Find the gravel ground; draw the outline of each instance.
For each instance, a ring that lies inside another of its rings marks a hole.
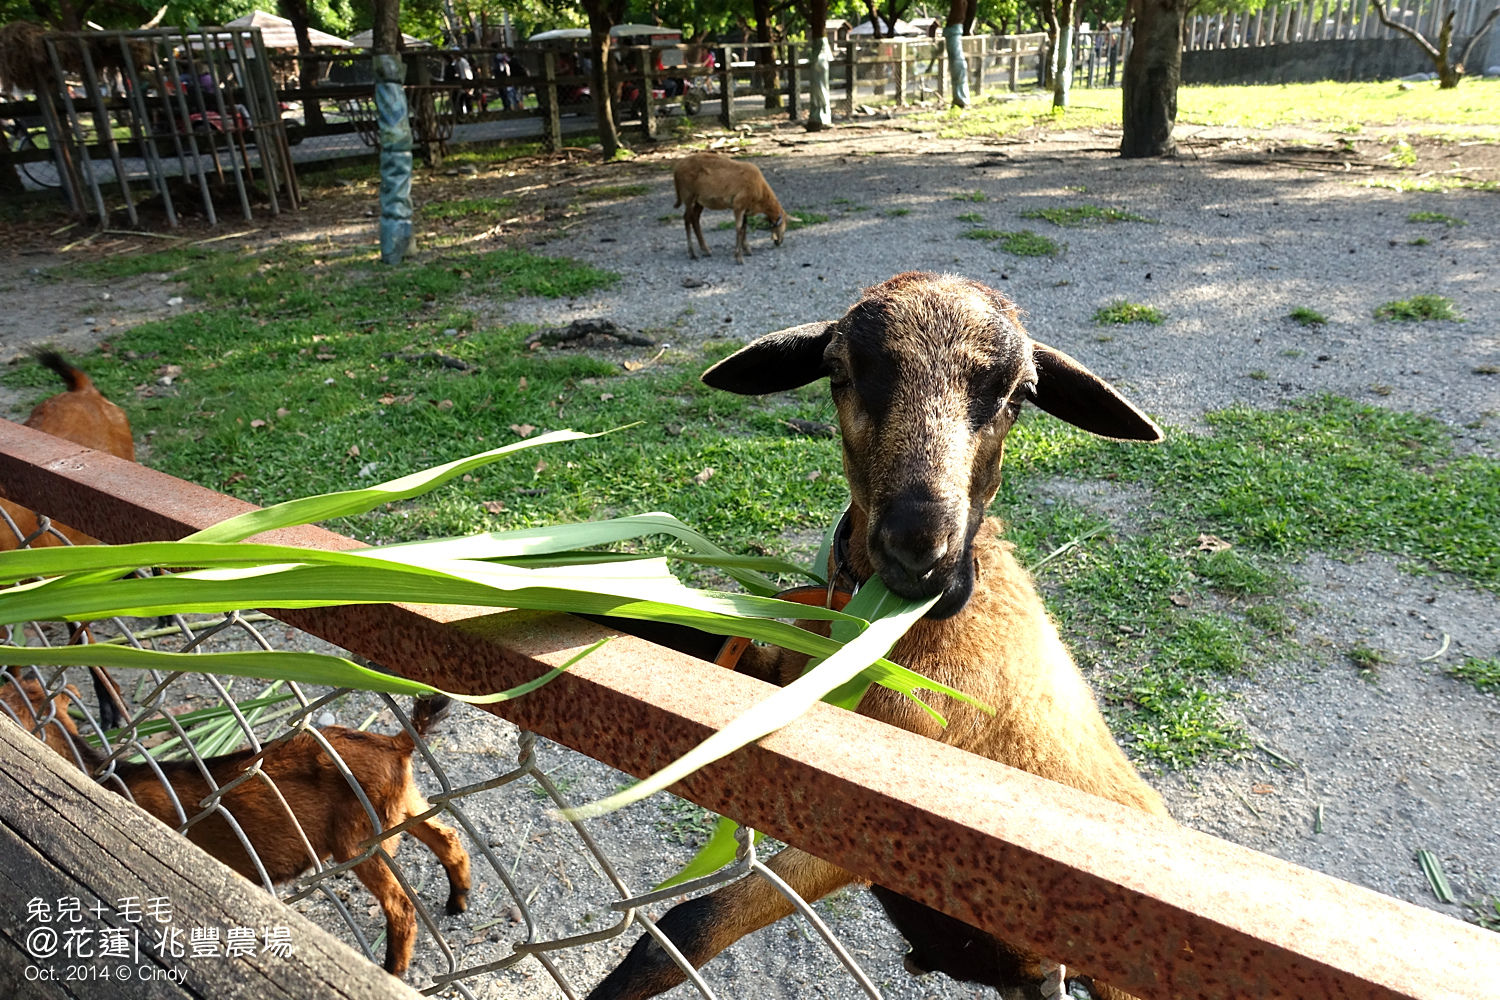
[[[1494,191],[1400,192],[1367,183],[1464,171],[1474,180],[1500,180],[1495,146],[1418,141],[1419,165],[1399,175],[1383,157],[1390,144],[1313,135],[1198,130],[1176,162],[1121,162],[1110,134],[1033,135],[1001,142],[935,140],[874,123],[817,134],[759,125],[748,145],[787,209],[827,214],[828,221],[790,232],[782,249],[752,233],[753,257],[736,266],[729,232],[712,229],[726,214],[707,213],[711,258],[689,261],[672,200],[668,151],[612,166],[501,167],[461,181],[477,196],[518,194],[517,234],[541,249],[621,272],[617,288],[580,300],[474,304],[494,319],[551,325],[603,317],[671,343],[738,338],[841,314],[866,286],[910,268],[959,272],[998,287],[1020,303],[1033,336],[1076,355],[1164,422],[1194,430],[1204,412],[1237,402],[1261,408],[1322,391],[1441,419],[1469,452],[1496,458],[1500,421],[1500,276],[1500,199]],[[1419,847],[1439,855],[1461,903],[1499,894],[1500,700],[1449,679],[1442,670],[1466,656],[1500,656],[1500,604],[1494,594],[1378,556],[1349,563],[1319,556],[1288,568],[1302,584],[1295,613],[1299,656],[1230,682],[1231,705],[1262,750],[1246,760],[1153,777],[1178,818],[1193,827],[1458,917],[1463,908],[1436,903],[1413,857]],[[0,284],[13,306],[0,320],[0,360],[30,342],[52,339],[79,346],[187,304],[167,304],[177,291],[152,277],[110,287],[59,286],[38,277],[59,259],[40,238],[0,256]],[[546,935],[587,931],[607,922],[599,880],[569,832],[547,819],[540,795],[511,785],[472,800],[483,832],[539,911]],[[788,921],[741,943],[711,965],[707,978],[728,997],[854,997],[858,991],[806,931]],[[900,944],[866,893],[849,891],[819,906],[889,997],[969,997],[975,989],[900,970]],[[664,876],[689,852],[669,840],[694,818],[692,810],[651,802],[596,824],[607,851],[636,888]],[[514,754],[515,730],[478,713],[460,712],[434,743],[455,782],[486,776]],[[472,961],[512,939],[510,905],[484,876],[471,916],[441,921]],[[254,236],[371,241],[370,225],[347,226],[348,206],[317,206]],[[1030,229],[1067,245],[1057,258],[1020,258],[960,237],[969,211],[995,230]],[[614,790],[620,775],[554,747],[543,747],[543,767],[580,799]],[[1450,295],[1466,323],[1376,324],[1375,305],[1421,293]],[[1124,209],[1150,220],[1065,230],[1020,213],[1079,201]],[[1089,504],[1127,531],[1142,499],[1110,485],[1038,484]],[[587,989],[636,936],[563,952],[557,964]],[[557,996],[550,977],[530,961],[476,989],[484,997]],[[1165,323],[1101,329],[1090,321],[1095,308],[1122,297],[1162,309]],[[1389,654],[1373,682],[1360,679],[1334,654],[1360,642]],[[582,189],[643,182],[649,194],[578,206]],[[431,887],[441,876],[418,846],[402,853]],[[1308,330],[1285,318],[1300,305],[1326,314],[1328,325]],[[1463,227],[1408,222],[1411,212],[1437,212],[1465,220]],[[423,956],[415,979],[437,968]]]

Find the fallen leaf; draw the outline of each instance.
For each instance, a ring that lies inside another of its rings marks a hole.
[[[378,402],[380,405],[389,406],[396,402],[396,396],[388,393],[378,397]]]
[[[813,470],[807,475],[806,480],[809,482],[816,482],[821,476],[821,470]]]
[[[601,401],[608,401],[614,398],[614,394],[610,393],[604,393],[599,396]]]
[[[544,460],[539,460],[534,468],[534,474],[540,474],[548,468],[548,463]]]
[[[1191,601],[1187,594],[1174,594],[1169,597],[1171,603],[1179,607],[1190,607]]]
[[[626,361],[621,364],[625,371],[636,371],[641,369],[646,366],[643,362],[635,361]]]
[[[1232,548],[1232,544],[1212,534],[1199,534],[1197,550],[1205,552],[1214,553],[1228,550]]]
[[[715,475],[715,470],[710,467],[706,467],[693,477],[693,482],[698,485],[703,485],[711,478]]]
[[[506,508],[504,502],[500,500],[485,501],[482,505],[487,512],[493,514],[498,514],[503,512]]]
[[[275,411],[277,418],[284,418],[290,415],[290,410],[283,407],[278,409]]]
[[[528,380],[523,376],[518,379],[518,391],[526,391],[528,387]]]
[[[326,361],[336,359],[336,354],[329,352],[320,352],[315,355],[315,360]]]
[[[347,453],[348,457],[358,457],[360,453],[359,445],[351,445]]]
[[[1252,793],[1260,795],[1275,794],[1276,790],[1273,785],[1264,783],[1255,783],[1251,789]]]
[[[254,428],[266,427],[267,423],[265,420],[257,418],[252,420],[249,427]]]
[[[436,408],[441,411],[445,411],[453,409],[454,405],[453,401],[450,399],[444,399],[436,402]]]
[[[246,474],[242,472],[237,472],[224,481],[223,485],[228,486],[242,481],[247,478]]]
[[[512,431],[519,437],[524,438],[529,437],[536,430],[535,426],[528,424],[513,424],[508,428]]]
[[[173,364],[170,364],[159,367],[154,373],[159,376],[174,377],[181,376],[183,368],[179,365]]]

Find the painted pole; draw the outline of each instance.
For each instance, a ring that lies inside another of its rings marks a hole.
[[[373,57],[375,84],[375,100],[380,146],[380,241],[382,262],[389,264],[400,264],[409,250],[412,236],[412,208],[411,193],[413,141],[404,87],[405,65],[399,54],[378,54]]]
[[[962,44],[963,32],[963,24],[949,23],[943,30],[948,61],[949,74],[952,87],[952,104],[963,109],[969,106],[968,70]]]

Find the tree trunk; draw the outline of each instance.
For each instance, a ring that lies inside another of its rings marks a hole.
[[[1126,158],[1163,157],[1175,154],[1175,144],[1172,136],[1177,108],[1177,91],[1180,83],[1182,42],[1185,13],[1184,0],[1133,0],[1132,47],[1124,68],[1121,155]]]
[[[808,41],[812,49],[809,69],[812,76],[810,83],[809,110],[805,125],[806,131],[819,131],[832,125],[829,91],[829,63],[831,54],[826,37],[826,26],[828,10],[828,0],[807,0],[798,6],[808,25]]]
[[[588,15],[591,34],[590,43],[592,62],[591,78],[596,120],[604,159],[608,161],[613,159],[621,147],[613,113],[613,97],[608,63],[612,41],[610,30],[623,16],[624,0],[584,0],[584,6]]]
[[[299,87],[305,92],[315,87],[319,76],[317,60],[312,48],[308,29],[309,14],[307,0],[279,0],[277,5],[279,13],[291,21],[298,44],[298,73]],[[309,127],[319,127],[326,123],[318,100],[303,98],[304,124]]]
[[[755,61],[758,65],[757,74],[764,97],[764,108],[769,109],[776,109],[781,107],[780,95],[775,64],[775,52],[768,45],[772,41],[771,24],[772,13],[770,0],[753,0],[753,12],[756,24],[755,29],[756,41],[764,46],[756,49]]]
[[[951,0],[947,19],[942,31],[948,62],[953,107],[965,108],[969,105],[968,70],[961,39],[966,33],[964,19],[967,12],[966,0]]]
[[[1053,85],[1053,107],[1058,108],[1067,108],[1069,101],[1073,68],[1073,25],[1075,4],[1074,0],[1057,0],[1055,6],[1057,27]]]

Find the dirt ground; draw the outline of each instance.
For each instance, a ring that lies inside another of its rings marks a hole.
[[[417,201],[453,191],[518,198],[513,217],[490,229],[468,233],[461,221],[419,225],[418,254],[443,243],[485,249],[512,242],[621,271],[621,287],[580,302],[474,303],[489,320],[555,323],[601,314],[661,337],[744,336],[839,314],[864,285],[911,266],[961,269],[1014,295],[1036,336],[1080,354],[1163,420],[1191,428],[1204,411],[1241,400],[1260,405],[1325,391],[1442,418],[1470,453],[1496,456],[1500,383],[1483,373],[1500,361],[1500,193],[1471,189],[1448,194],[1392,191],[1386,181],[1500,181],[1500,144],[1413,138],[1414,164],[1392,160],[1394,135],[1369,129],[1356,138],[1287,129],[1271,133],[1183,127],[1176,161],[1146,164],[1118,161],[1116,133],[1029,133],[1001,140],[939,140],[873,116],[819,135],[780,125],[756,125],[728,146],[756,154],[787,207],[818,207],[834,220],[790,235],[782,250],[760,249],[743,268],[728,258],[729,234],[708,230],[717,255],[690,267],[671,205],[668,149],[616,165],[538,160],[421,177]],[[1187,825],[1463,919],[1466,905],[1500,894],[1500,700],[1453,681],[1442,670],[1464,656],[1500,656],[1500,602],[1495,594],[1376,555],[1348,562],[1319,555],[1289,569],[1301,583],[1294,617],[1301,657],[1225,683],[1258,750],[1246,759],[1151,777]],[[166,240],[45,222],[7,225],[0,237],[0,362],[15,362],[32,343],[51,342],[80,351],[147,320],[196,307],[163,275],[106,284],[54,279],[53,269],[71,260],[162,247]],[[953,194],[978,188],[1006,210],[1076,190],[1161,221],[1136,247],[1071,233],[1065,259],[1033,263],[957,247]],[[778,929],[718,960],[712,980],[732,996],[854,995],[807,936]],[[363,182],[321,189],[297,215],[165,234],[172,239],[325,240],[375,247],[374,187]],[[892,997],[972,996],[973,988],[907,977],[899,968],[900,947],[867,898],[854,894],[821,908]],[[1436,286],[1464,300],[1468,322],[1440,331],[1395,331],[1368,323],[1368,294],[1391,298]],[[513,753],[515,734],[478,719],[459,723],[439,746],[457,772],[480,774],[493,755]],[[1083,320],[1103,298],[1161,301],[1175,322],[1103,342]],[[1441,242],[1427,258],[1403,257],[1390,229],[1418,209],[1465,216],[1468,226],[1430,234]],[[661,818],[601,824],[637,874],[660,862]],[[537,817],[495,819],[530,844],[539,871],[588,866]],[[1102,483],[1081,498],[1125,531],[1137,512],[1130,496]],[[612,790],[615,774],[562,756],[555,766],[582,796]],[[586,987],[619,953],[619,940],[559,959]],[[1413,857],[1422,848],[1439,856],[1460,902],[1439,905]],[[533,966],[505,977],[490,996],[554,996],[548,978]],[[1317,338],[1276,319],[1297,303],[1318,304],[1333,320]],[[1388,654],[1376,680],[1359,677],[1338,655],[1358,642]],[[647,183],[650,196],[600,204],[578,200],[589,186]],[[930,216],[874,229],[869,208],[908,205]],[[0,388],[0,412],[15,418],[19,395]],[[557,919],[577,930],[590,922],[577,913]]]

